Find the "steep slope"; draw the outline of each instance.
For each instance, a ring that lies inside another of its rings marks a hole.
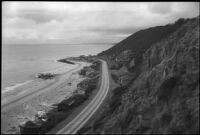
[[[126,46],[130,45],[131,37],[116,45],[116,47],[100,54],[107,56],[110,64],[113,60],[116,63],[122,62],[122,67],[111,69],[111,74],[116,83],[120,83],[117,88],[112,89],[110,97],[105,106],[100,112],[100,115],[91,123],[82,129],[82,132],[89,133],[129,133],[133,134],[144,133],[150,134],[151,133],[159,133],[163,134],[176,133],[182,134],[185,133],[189,134],[194,133],[199,133],[199,17],[191,19],[182,20],[183,23],[173,32],[172,32],[167,36],[160,39],[148,46],[147,50],[141,54],[142,58],[139,65],[132,62],[135,58],[135,56],[120,50],[119,55],[131,56],[131,58],[121,61],[117,59],[117,55],[113,56],[110,55],[118,46],[126,41]],[[132,71],[124,70],[130,63],[134,63]],[[126,49],[136,52],[138,50],[132,50],[132,48],[123,47]]]
[[[173,24],[169,24],[165,26],[160,26],[154,27],[139,31],[135,33],[118,43],[113,47],[107,50],[102,52],[103,53],[97,54],[100,56],[104,55],[111,56],[115,56],[119,54],[121,52],[129,49],[138,53],[144,52],[147,49],[154,43],[159,40],[163,38],[165,38],[181,26],[186,20],[182,19],[180,19]]]

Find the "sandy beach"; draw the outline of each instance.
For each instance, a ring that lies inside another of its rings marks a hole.
[[[65,98],[71,95],[74,90],[76,90],[77,84],[84,79],[78,75],[78,71],[85,66],[91,65],[89,63],[81,62],[75,62],[76,63],[75,65],[71,65],[67,68],[59,69],[58,73],[60,73],[53,79],[48,80],[36,79],[30,82],[25,85],[19,87],[12,91],[7,92],[2,94],[1,113],[1,131],[4,133],[14,133],[19,132],[19,126],[18,128],[19,123],[26,121],[29,119],[33,119],[36,113],[37,115],[38,111],[47,111],[51,109],[52,105],[58,103]]]

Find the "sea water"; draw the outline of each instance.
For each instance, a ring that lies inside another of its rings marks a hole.
[[[41,72],[50,71],[61,68],[65,63],[61,63],[56,61],[57,60],[63,58],[82,55],[95,55],[111,47],[113,45],[58,45],[16,45],[8,45],[6,44],[2,46],[2,91],[7,91],[12,90],[19,86],[23,85],[30,82],[34,79],[36,74]]]

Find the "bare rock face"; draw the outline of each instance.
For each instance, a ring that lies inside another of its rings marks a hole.
[[[107,111],[107,113],[100,121],[101,124],[88,132],[91,133],[123,133],[138,134],[144,133],[151,134],[155,133],[168,134],[174,133],[183,134],[199,134],[199,29],[199,17],[191,19],[187,19],[184,24],[169,36],[155,43],[147,50],[143,54],[143,59],[140,68],[140,73],[138,77],[131,81],[124,93],[119,96],[120,103],[115,111],[111,113]],[[136,66],[133,59],[128,65]]]
[[[135,67],[136,66],[135,63],[135,59],[133,57],[129,64],[129,68],[131,68],[131,69]]]

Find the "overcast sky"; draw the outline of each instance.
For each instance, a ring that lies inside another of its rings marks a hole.
[[[159,25],[164,25],[175,21],[180,18],[191,18],[199,15],[199,3],[191,3],[181,2],[166,3],[162,2],[158,3],[152,2],[147,3],[135,2],[65,2],[3,2],[2,7],[2,35],[3,43],[29,44],[27,43],[36,44],[50,43],[69,44],[94,43],[116,43],[133,33],[141,29]]]

